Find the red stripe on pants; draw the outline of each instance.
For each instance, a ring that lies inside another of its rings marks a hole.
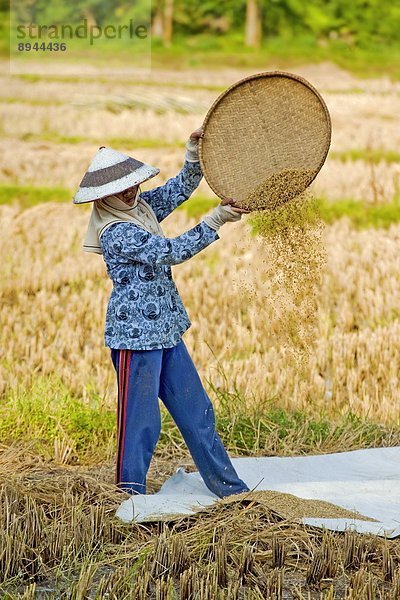
[[[121,475],[125,440],[126,424],[126,418],[127,402],[129,383],[130,370],[131,354],[132,350],[119,350],[119,356],[118,379],[118,417],[117,438],[118,442],[117,455],[116,484],[121,483]]]

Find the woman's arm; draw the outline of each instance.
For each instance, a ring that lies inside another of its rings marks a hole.
[[[193,192],[198,186],[203,176],[202,170],[199,162],[190,162],[186,159],[180,172],[174,177],[170,179],[163,185],[141,193],[140,197],[144,199],[151,207],[155,213],[158,221],[160,222],[164,219],[176,208],[190,197]]]
[[[165,218],[176,208],[191,196],[193,192],[198,186],[203,175],[199,160],[198,149],[198,145],[200,137],[205,137],[201,126],[192,132],[186,144],[185,161],[180,173],[175,177],[168,180],[166,184],[145,192],[140,195],[153,209],[159,222]]]
[[[215,241],[219,239],[217,231],[209,226],[206,222],[202,221],[191,229],[175,238],[166,238],[150,233],[134,223],[116,223],[107,228],[101,237],[101,245],[104,256],[112,258],[118,257],[154,266],[163,265],[173,265],[181,263],[187,260]]]

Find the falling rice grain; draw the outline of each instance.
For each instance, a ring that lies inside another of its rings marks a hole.
[[[281,347],[285,346],[298,363],[304,366],[316,338],[317,316],[317,302],[323,267],[326,261],[325,250],[323,242],[323,223],[320,217],[316,199],[305,189],[315,175],[314,171],[301,169],[287,169],[269,177],[261,184],[257,186],[241,205],[252,211],[249,220],[254,232],[258,234],[262,251],[262,280],[261,291],[264,295],[264,302],[266,313],[275,315],[269,326],[271,340],[275,340]],[[254,290],[246,290],[252,294]]]

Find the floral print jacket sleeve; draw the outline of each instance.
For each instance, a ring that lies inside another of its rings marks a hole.
[[[185,159],[182,169],[175,177],[171,178],[163,185],[141,193],[140,195],[151,207],[155,213],[158,221],[160,222],[168,216],[172,211],[189,198],[192,193],[198,186],[203,176],[200,164],[199,162],[190,162]]]
[[[174,238],[167,238],[153,234],[133,223],[117,223],[110,226],[101,237],[101,242],[104,258],[125,263],[132,261],[157,267],[163,265],[175,265],[187,260],[209,245],[210,243],[219,239],[218,233],[203,221],[186,232]]]

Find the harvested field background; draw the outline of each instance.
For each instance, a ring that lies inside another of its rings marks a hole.
[[[150,80],[135,71],[130,78],[93,73],[82,81],[73,76],[8,76],[5,62],[0,71],[0,185],[4,193],[0,211],[0,296],[0,475],[1,479],[0,596],[6,598],[66,597],[71,598],[173,598],[173,580],[183,598],[382,598],[394,600],[400,597],[400,543],[357,535],[330,534],[296,524],[288,517],[246,500],[233,508],[220,504],[203,514],[171,525],[124,526],[111,518],[124,495],[113,486],[116,386],[109,351],[103,345],[103,323],[110,287],[102,257],[82,253],[81,245],[91,209],[68,202],[99,144],[108,144],[160,168],[162,172],[147,185],[153,188],[179,172],[187,138],[202,122],[208,108],[224,88],[253,71],[232,70],[180,72],[154,71]],[[359,80],[330,64],[295,69],[321,91],[333,118],[333,139],[328,161],[312,186],[313,195],[321,199],[326,256],[311,326],[315,336],[306,360],[296,361],[296,339],[288,334],[274,308],[266,242],[254,233],[249,215],[220,229],[220,240],[186,263],[173,267],[174,277],[193,324],[184,339],[216,408],[218,429],[231,455],[258,455],[337,451],[400,444],[399,400],[400,334],[399,308],[400,186],[400,84],[385,80]],[[149,474],[148,492],[155,492],[178,465],[195,468],[178,432],[163,408],[163,432]],[[173,237],[193,226],[217,201],[204,179],[192,198],[163,222],[165,234]]]

